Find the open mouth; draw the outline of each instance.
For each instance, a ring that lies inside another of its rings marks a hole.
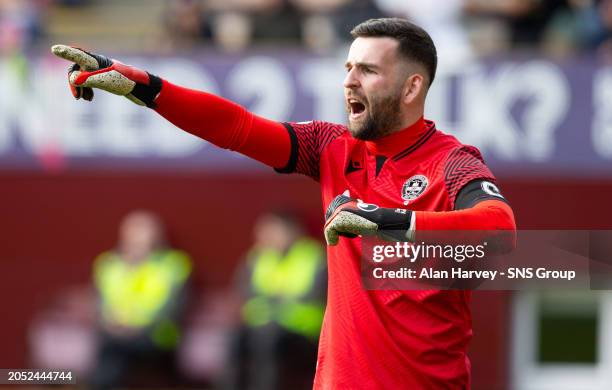
[[[350,115],[354,117],[358,116],[364,112],[366,108],[365,104],[355,99],[349,99],[348,102],[349,109],[350,113]]]

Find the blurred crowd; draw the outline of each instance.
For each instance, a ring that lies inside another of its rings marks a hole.
[[[27,47],[54,33],[59,27],[53,24],[69,23],[64,19],[52,16],[67,10],[77,21],[79,11],[103,6],[106,12],[98,18],[113,16],[113,7],[117,7],[117,15],[130,9],[137,14],[156,13],[158,23],[150,37],[159,49],[177,50],[190,49],[195,45],[213,45],[226,51],[240,51],[252,45],[301,45],[314,51],[324,53],[350,40],[349,29],[364,19],[383,16],[397,16],[409,18],[429,31],[440,48],[450,59],[494,54],[511,50],[536,50],[559,56],[585,52],[612,52],[612,0],[350,0],[156,0],[128,2],[115,1],[89,0],[1,0],[0,5],[0,46],[3,51]],[[63,28],[78,36],[80,28],[76,24],[73,29]],[[95,24],[93,20],[79,26],[83,29]],[[112,44],[120,46],[123,41],[117,40]]]
[[[92,263],[92,287],[72,286],[61,291],[34,318],[30,326],[30,361],[33,366],[71,368],[91,390],[107,390],[133,386],[198,387],[206,386],[226,390],[311,389],[316,365],[318,339],[324,315],[327,291],[327,270],[324,246],[307,234],[303,220],[291,210],[271,210],[259,215],[252,227],[252,245],[235,267],[234,283],[215,294],[193,285],[193,271],[206,269],[207,263],[193,262],[189,254],[170,245],[165,224],[156,212],[138,209],[130,211],[119,223],[116,244],[98,255]]]

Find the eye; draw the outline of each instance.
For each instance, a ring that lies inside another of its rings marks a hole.
[[[371,68],[365,67],[363,69],[363,73],[368,74],[375,74],[375,73]]]

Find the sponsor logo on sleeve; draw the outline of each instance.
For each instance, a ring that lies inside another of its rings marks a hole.
[[[500,191],[496,185],[492,183],[487,181],[484,181],[481,183],[481,187],[484,192],[492,196],[503,198],[503,197],[500,192]]]

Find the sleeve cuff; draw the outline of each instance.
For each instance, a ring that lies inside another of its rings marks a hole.
[[[290,139],[291,146],[291,150],[288,162],[286,166],[281,168],[274,168],[275,172],[287,174],[295,172],[297,164],[299,148],[298,140],[295,131],[292,126],[288,123],[282,123],[285,128],[287,129]]]

